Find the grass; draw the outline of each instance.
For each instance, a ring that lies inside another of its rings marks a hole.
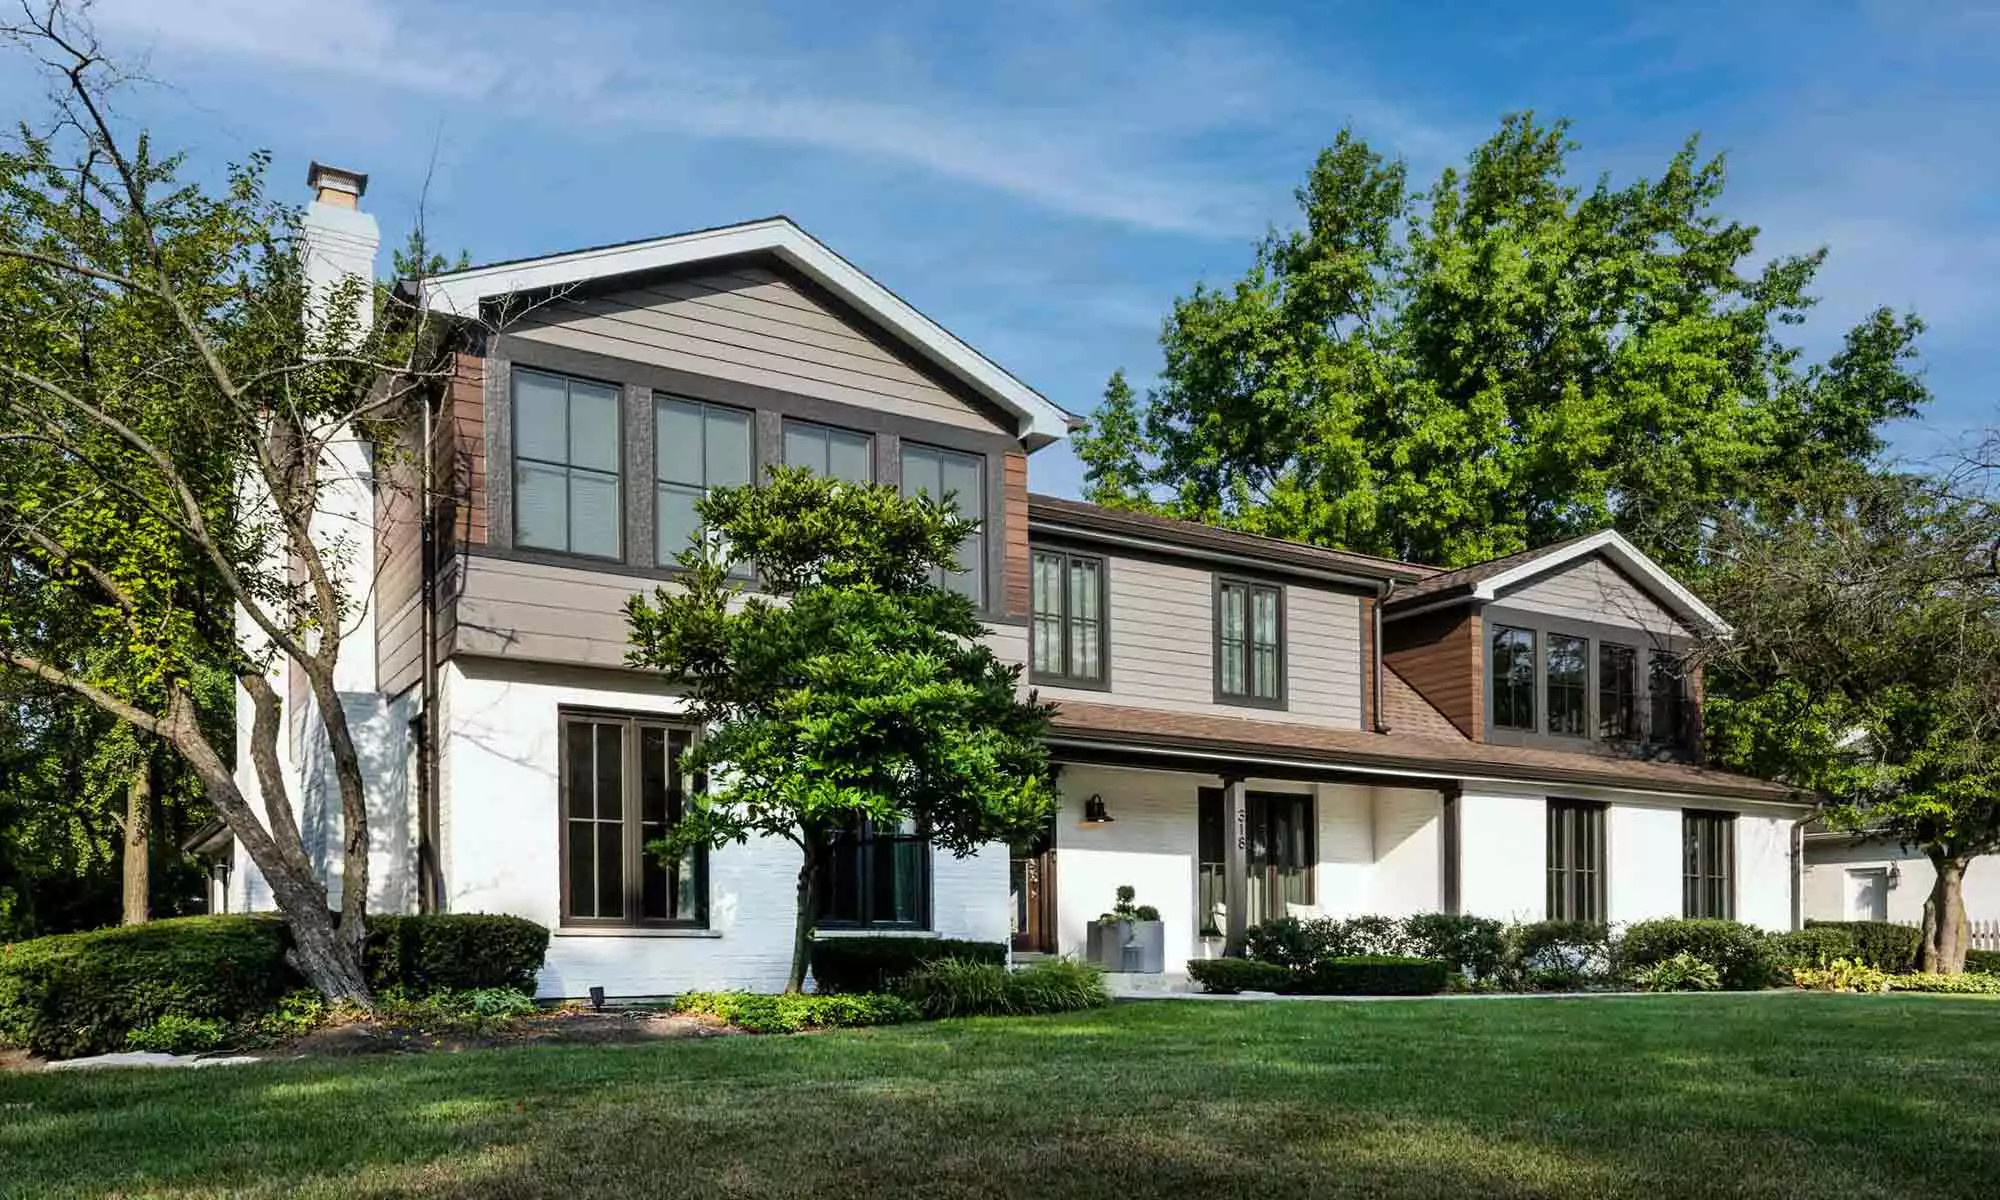
[[[1057,1018],[975,1020],[784,1038],[715,1038],[633,1046],[553,1047],[145,1073],[0,1076],[0,1195],[120,1194],[302,1196],[833,1196],[1272,1197],[1309,1196],[1991,1196],[2000,1172],[2000,1001],[1976,997],[1799,995],[1317,1004],[1144,1003]]]

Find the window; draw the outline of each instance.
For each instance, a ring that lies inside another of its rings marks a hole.
[[[783,426],[785,461],[787,465],[805,467],[824,477],[869,485],[874,481],[873,440],[870,435],[839,428],[786,419]]]
[[[1248,792],[1245,798],[1246,863],[1248,879],[1245,927],[1287,915],[1287,905],[1315,904],[1313,868],[1315,858],[1313,802],[1310,796],[1300,794]],[[1198,828],[1198,899],[1203,935],[1218,936],[1227,927],[1224,794],[1220,788],[1203,788],[1199,795]]]
[[[1525,629],[1495,626],[1491,639],[1492,723],[1497,728],[1532,730],[1536,727],[1534,704],[1534,633]]]
[[[1588,688],[1588,642],[1585,638],[1550,632],[1546,637],[1546,678],[1548,734],[1581,737],[1588,736],[1587,696]]]
[[[1655,742],[1681,746],[1686,740],[1685,676],[1682,663],[1678,657],[1667,652],[1653,651],[1649,659],[1649,738]]]
[[[1062,551],[1036,550],[1033,554],[1031,675],[1038,679],[1100,686],[1105,682],[1104,660],[1106,639],[1105,566],[1101,558]]]
[[[1280,707],[1284,704],[1283,639],[1283,590],[1278,586],[1223,579],[1218,580],[1216,594],[1216,698],[1233,703]]]
[[[929,852],[927,841],[910,822],[886,829],[868,821],[859,820],[835,836],[829,860],[821,874],[817,924],[826,927],[924,928],[928,926]]]
[[[967,596],[983,608],[985,603],[984,461],[983,457],[905,442],[901,447],[902,492],[906,496],[925,495],[938,499],[953,496],[959,513],[982,521],[982,526],[968,535],[959,547],[958,562],[962,572],[939,571],[935,579],[938,585]]]
[[[677,397],[655,396],[656,551],[660,564],[671,563],[692,544],[702,528],[695,504],[711,489],[751,483],[754,474],[753,421],[750,412]]]
[[[1684,916],[1692,918],[1734,919],[1734,898],[1735,814],[1686,810],[1683,816],[1684,846]]]
[[[1601,923],[1605,921],[1605,806],[1598,803],[1553,799],[1547,801],[1547,917],[1552,920],[1571,920]]]
[[[615,559],[621,557],[620,416],[619,389],[610,386],[517,368],[512,379],[513,409],[515,541],[518,546]]]
[[[565,924],[658,925],[703,925],[706,921],[706,854],[696,849],[669,865],[645,849],[648,843],[663,837],[682,814],[690,784],[680,766],[693,736],[687,728],[639,717],[563,715],[560,771],[563,824],[561,917]]]
[[[1609,740],[1630,741],[1638,738],[1637,656],[1634,647],[1612,643],[1600,643],[1598,662],[1599,680],[1598,737]]]

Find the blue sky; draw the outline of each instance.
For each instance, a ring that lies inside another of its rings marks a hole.
[[[212,170],[258,146],[275,153],[277,184],[299,189],[311,157],[370,172],[369,206],[394,242],[421,210],[435,242],[485,261],[785,213],[1060,404],[1086,412],[1119,365],[1142,384],[1158,367],[1157,325],[1176,294],[1239,274],[1258,235],[1293,218],[1292,187],[1343,124],[1410,162],[1419,181],[1462,157],[1511,109],[1574,118],[1579,182],[1654,173],[1691,131],[1731,157],[1728,212],[1765,228],[1760,255],[1830,246],[1820,309],[1801,337],[1817,351],[1876,303],[1919,311],[1930,324],[1924,363],[1937,400],[1928,420],[1895,435],[1901,455],[1931,456],[1994,420],[1997,391],[1982,356],[2000,322],[2000,6],[1904,4],[1447,5],[1006,3],[423,3],[416,0],[100,0],[94,18],[109,49],[142,60],[151,79],[120,99],[124,113]],[[1064,447],[1035,456],[1035,487],[1074,495],[1080,474]],[[39,85],[12,59],[0,91],[26,113]]]

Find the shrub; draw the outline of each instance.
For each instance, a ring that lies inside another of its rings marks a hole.
[[[1363,915],[1336,922],[1338,934],[1331,952],[1333,957],[1384,956],[1396,957],[1412,955],[1416,949],[1415,941],[1409,934],[1402,919],[1377,915]]]
[[[1610,975],[1612,953],[1609,929],[1606,925],[1579,921],[1541,921],[1511,928],[1505,975],[1510,986],[1546,990],[1570,990],[1601,982]]]
[[[1500,972],[1506,956],[1505,926],[1498,920],[1474,916],[1442,913],[1424,913],[1410,917],[1403,923],[1411,954],[1444,962],[1455,970],[1478,980],[1488,980]]]
[[[1968,950],[1965,956],[1965,970],[1969,973],[1973,972],[2000,975],[2000,951]]]
[[[1853,933],[1844,928],[1808,924],[1805,928],[1776,935],[1771,940],[1770,952],[1775,967],[1784,974],[1798,967],[1824,967],[1836,959],[1855,959],[1859,957]]]
[[[301,989],[281,997],[273,1010],[249,1019],[239,1025],[238,1033],[242,1040],[263,1044],[284,1041],[303,1036],[326,1023],[333,1011],[320,994],[309,989]]]
[[[1863,963],[1845,959],[1838,959],[1825,967],[1798,967],[1793,969],[1792,974],[1795,984],[1802,989],[1842,992],[1863,992],[1878,993],[1888,990],[1888,975],[1878,969]]]
[[[365,963],[372,989],[400,989],[413,993],[507,989],[533,995],[549,942],[549,930],[531,921],[506,915],[446,913],[371,917]]]
[[[514,987],[506,987],[418,992],[393,986],[384,989],[376,994],[376,1016],[385,1021],[429,1032],[484,1033],[512,1019],[539,1011],[532,997]]]
[[[1313,964],[1299,975],[1293,990],[1308,994],[1343,995],[1433,995],[1445,990],[1451,969],[1441,961],[1398,956],[1366,955],[1328,958]]]
[[[1289,969],[1267,962],[1244,958],[1220,958],[1204,960],[1192,960],[1187,963],[1188,975],[1207,992],[1217,994],[1237,994],[1244,991],[1275,992],[1290,990],[1295,974]]]
[[[1713,965],[1686,951],[1680,951],[1670,957],[1638,967],[1631,972],[1634,984],[1642,990],[1652,992],[1697,991],[1715,991],[1724,986],[1722,973]]]
[[[1808,921],[1808,928],[1844,930],[1854,939],[1854,959],[1887,973],[1898,973],[1910,970],[1918,961],[1922,932],[1914,927],[1874,921],[1836,922]]]
[[[132,1051],[148,1051],[179,1055],[197,1053],[214,1049],[223,1043],[230,1031],[230,1026],[219,1020],[168,1013],[128,1031],[124,1041],[125,1049]]]
[[[897,996],[880,994],[769,994],[738,992],[685,993],[675,1001],[675,1012],[713,1017],[752,1033],[795,1033],[810,1029],[869,1026],[912,1021],[921,1015],[911,1003]]]
[[[1754,990],[1770,986],[1774,976],[1771,948],[1765,935],[1753,927],[1728,920],[1698,919],[1663,919],[1637,922],[1626,929],[1618,946],[1620,970],[1630,974],[1685,954],[1711,967],[1719,977],[1721,987],[1731,990]]]
[[[63,1058],[118,1050],[132,1031],[171,1016],[230,1024],[266,1010],[302,982],[283,960],[289,939],[280,920],[259,916],[205,916],[156,921],[148,924],[53,936],[0,947],[0,1036],[46,1057]]]
[[[1888,990],[1894,991],[1989,995],[2000,995],[2000,974],[1969,971],[1958,975],[1945,975],[1930,973],[1915,973],[1891,976],[1887,980]]]
[[[895,980],[924,964],[941,959],[954,959],[1004,966],[1008,958],[1008,947],[1004,943],[938,938],[815,938],[810,947],[811,970],[819,993],[874,993],[886,991]]]
[[[1002,966],[959,959],[941,959],[922,965],[897,982],[897,994],[912,1003],[923,1015],[934,1018],[988,1015],[1029,1015],[1081,1010],[1110,1003],[1100,970],[1091,965],[1065,959],[1047,960],[1012,972]]]
[[[1324,918],[1280,917],[1249,927],[1245,933],[1245,952],[1250,958],[1266,964],[1298,971],[1318,959],[1334,955],[1337,941],[1344,935],[1340,923]]]

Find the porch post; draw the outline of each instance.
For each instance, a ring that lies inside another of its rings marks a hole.
[[[1225,956],[1240,957],[1244,954],[1248,895],[1247,858],[1247,809],[1245,781],[1239,777],[1223,776],[1226,929]]]

